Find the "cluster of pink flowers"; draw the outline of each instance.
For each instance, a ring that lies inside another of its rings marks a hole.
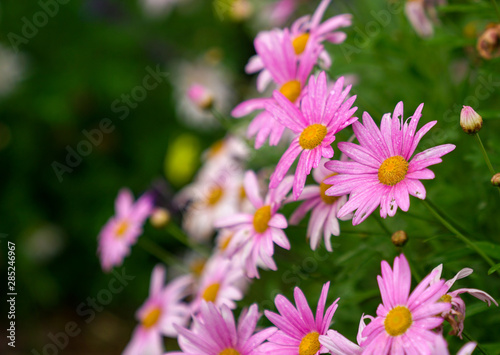
[[[404,118],[403,102],[397,103],[392,113],[385,113],[378,125],[366,111],[360,120],[355,116],[357,95],[351,95],[352,85],[346,85],[345,76],[331,81],[324,70],[332,66],[332,59],[323,47],[324,42],[339,44],[347,37],[340,29],[351,25],[351,14],[338,15],[321,22],[330,0],[322,0],[314,14],[300,18],[288,28],[265,31],[258,34],[254,42],[256,54],[246,65],[246,73],[258,73],[256,90],[263,93],[270,86],[273,91],[268,96],[246,100],[233,109],[232,114],[236,119],[259,110],[247,127],[246,138],[254,140],[254,148],[259,149],[267,142],[272,146],[283,144],[287,148],[272,171],[248,171],[245,163],[252,153],[243,138],[232,132],[202,155],[203,165],[192,183],[182,189],[173,200],[183,213],[182,223],[187,242],[206,247],[217,232],[216,246],[210,257],[190,265],[192,273],[175,278],[165,285],[166,270],[158,265],[153,271],[149,296],[137,313],[138,325],[124,354],[163,354],[163,336],[177,337],[181,351],[168,353],[194,355],[321,354],[447,354],[448,350],[443,334],[443,321],[449,321],[455,335],[462,336],[465,314],[465,304],[459,295],[466,292],[485,302],[498,305],[490,295],[474,288],[449,291],[455,281],[470,274],[472,269],[463,269],[451,280],[441,280],[442,264],[436,268],[411,291],[411,269],[404,255],[395,258],[393,266],[382,260],[381,275],[377,279],[382,299],[375,316],[361,315],[356,344],[336,330],[330,329],[334,315],[340,303],[338,298],[327,307],[329,283],[324,283],[314,315],[301,289],[294,289],[295,306],[281,294],[275,298],[277,313],[265,310],[264,315],[274,326],[256,331],[260,315],[256,303],[242,311],[237,324],[232,311],[243,298],[251,278],[260,278],[259,269],[278,270],[274,259],[275,245],[287,250],[292,247],[285,231],[289,225],[298,225],[310,211],[306,236],[313,251],[319,247],[323,238],[326,250],[333,251],[331,237],[340,235],[340,221],[352,220],[353,225],[359,225],[378,208],[381,218],[394,217],[398,209],[407,212],[410,206],[410,195],[423,200],[427,192],[421,181],[435,177],[429,166],[440,163],[442,157],[455,149],[453,144],[443,144],[414,154],[422,137],[438,122],[430,121],[417,130],[424,104],[419,105],[411,117]],[[116,201],[116,213],[100,232],[98,251],[103,269],[107,271],[121,263],[141,234],[143,225],[154,209],[154,201],[148,192],[135,202],[130,191],[122,189]],[[204,87],[196,83],[187,91],[192,104],[205,111],[213,108],[214,95]],[[335,142],[338,133],[351,127],[355,135],[346,142]],[[282,206],[301,201],[288,219],[283,212]],[[459,352],[464,355],[476,346],[470,342]],[[341,153],[335,161],[333,142]]]
[[[441,279],[442,264],[436,268],[419,283],[411,293],[411,273],[409,265],[404,255],[395,258],[393,268],[384,260],[381,265],[382,275],[377,278],[383,302],[378,306],[375,317],[362,315],[358,332],[357,343],[351,342],[337,330],[330,329],[335,312],[339,305],[339,297],[326,308],[330,282],[324,283],[314,315],[303,292],[297,286],[294,291],[295,306],[282,295],[276,296],[275,303],[278,314],[265,309],[264,314],[274,326],[255,332],[259,317],[258,308],[256,304],[242,311],[237,325],[231,310],[235,303],[200,299],[195,311],[184,302],[188,286],[192,281],[189,276],[181,276],[163,287],[165,271],[161,266],[154,269],[151,283],[150,296],[136,314],[140,322],[124,354],[145,354],[158,355],[163,353],[162,336],[177,336],[181,351],[166,354],[207,355],[226,355],[289,354],[314,355],[325,353],[348,355],[367,354],[423,354],[436,355],[449,353],[442,332],[442,324],[446,320],[455,325],[462,332],[465,313],[465,305],[459,294],[467,292],[488,303],[497,303],[491,296],[482,291],[474,289],[460,289],[448,292],[456,279],[465,277],[471,273],[472,269],[463,269],[452,279],[448,281]],[[469,342],[459,354],[469,354],[476,346]],[[189,310],[191,310],[191,325],[188,326]],[[364,324],[369,319],[369,325]]]

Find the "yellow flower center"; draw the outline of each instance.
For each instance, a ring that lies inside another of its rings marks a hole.
[[[386,159],[381,165],[378,170],[378,179],[381,183],[386,185],[391,186],[395,185],[404,179],[407,173],[409,165],[407,161],[401,156],[393,156]]]
[[[240,352],[239,352],[233,348],[227,348],[223,350],[217,355],[240,355]]]
[[[129,227],[129,222],[126,220],[121,220],[116,227],[115,232],[115,236],[118,238],[122,238],[127,231]]]
[[[225,251],[227,248],[233,236],[233,233],[232,233],[225,236],[223,237],[219,245],[219,247],[221,251]]]
[[[269,205],[265,205],[257,210],[254,215],[253,224],[254,228],[257,233],[263,233],[267,230],[269,221],[270,221],[271,217],[271,208]]]
[[[160,317],[161,313],[161,309],[157,307],[155,307],[147,313],[145,317],[142,319],[142,323],[143,327],[148,328],[149,328],[155,325]]]
[[[206,263],[206,259],[200,258],[198,259],[196,259],[190,263],[190,269],[193,274],[198,277],[201,276],[202,273]]]
[[[437,301],[442,302],[451,303],[452,301],[452,296],[448,295],[450,294],[446,294],[444,295]]]
[[[313,149],[320,145],[323,140],[327,134],[327,129],[325,125],[319,124],[312,124],[305,128],[302,132],[299,138],[299,142],[300,146],[304,149]]]
[[[388,313],[384,321],[384,326],[386,331],[389,335],[395,337],[404,334],[412,324],[412,315],[408,308],[404,306],[397,306]]]
[[[209,149],[207,154],[209,158],[212,158],[216,156],[222,151],[225,144],[224,140],[219,140],[212,144],[212,145]]]
[[[308,33],[304,33],[304,34],[298,36],[292,41],[292,45],[297,56],[303,53],[307,44],[309,38],[309,34]]]
[[[333,173],[325,178],[321,183],[320,186],[320,194],[322,201],[326,204],[330,204],[330,205],[336,202],[340,197],[341,196],[330,196],[326,195],[326,190],[330,188],[333,185],[327,184],[324,181],[325,180],[332,176],[337,175],[337,173]]]
[[[215,302],[220,286],[220,284],[218,283],[214,283],[210,285],[203,291],[202,297],[205,301],[210,302]]]
[[[291,80],[282,85],[280,89],[279,90],[287,99],[293,103],[297,100],[300,95],[301,91],[301,85],[299,81],[295,80]]]
[[[315,331],[313,331],[304,336],[301,341],[299,347],[299,355],[313,355],[317,353],[320,349],[321,345],[319,341],[319,333]]]
[[[245,200],[246,196],[246,192],[243,184],[242,186],[241,184],[239,192],[239,197],[240,201],[241,201]]]
[[[206,201],[209,206],[213,206],[217,204],[223,195],[224,192],[222,188],[218,186],[214,186],[216,187],[211,188],[206,199]]]

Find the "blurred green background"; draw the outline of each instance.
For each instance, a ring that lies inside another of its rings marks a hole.
[[[188,183],[197,168],[201,151],[226,133],[219,127],[204,129],[205,124],[189,124],[190,116],[181,110],[179,93],[188,64],[197,63],[223,73],[222,81],[233,94],[225,104],[228,110],[245,98],[255,96],[254,77],[244,75],[244,65],[254,52],[253,39],[258,31],[270,28],[259,19],[265,0],[253,1],[255,11],[248,19],[237,21],[220,13],[224,3],[205,0],[179,1],[163,14],[149,15],[138,1],[74,0],[50,8],[55,16],[46,16],[46,24],[28,30],[26,22],[44,23],[38,12],[44,11],[39,2],[0,2],[0,232],[2,284],[6,283],[7,240],[16,243],[17,335],[15,350],[1,342],[0,352],[10,354],[42,353],[43,346],[51,342],[49,335],[63,332],[68,322],[75,322],[80,331],[59,354],[120,354],[136,324],[133,314],[147,296],[151,268],[159,261],[136,246],[125,260],[126,273],[136,277],[89,321],[76,310],[104,289],[115,275],[102,273],[96,253],[96,235],[113,212],[113,203],[119,189],[127,185],[136,196],[151,187],[152,182],[167,178],[171,193]],[[347,41],[341,46],[325,45],[334,58],[330,76],[354,75],[359,117],[365,109],[378,121],[384,112],[391,112],[398,101],[403,100],[407,118],[422,101],[425,105],[420,126],[433,119],[439,122],[423,140],[420,149],[443,143],[455,143],[458,148],[433,168],[437,179],[425,182],[429,198],[476,239],[495,262],[500,262],[499,195],[489,184],[490,174],[474,139],[463,133],[458,124],[462,104],[472,105],[485,118],[481,136],[495,168],[499,168],[500,90],[499,59],[487,61],[479,57],[475,48],[477,37],[489,22],[499,22],[488,1],[454,1],[438,10],[439,23],[432,38],[423,40],[413,30],[403,12],[404,1],[339,0],[332,3],[326,14],[353,13],[353,26],[346,29]],[[262,279],[254,282],[241,306],[256,302],[269,308],[276,291],[291,297],[293,285],[301,285],[314,307],[322,283],[332,280],[329,301],[342,297],[333,326],[354,341],[361,313],[374,314],[380,299],[376,280],[381,259],[391,260],[398,252],[373,217],[355,229],[349,222],[341,222],[341,237],[333,239],[335,252],[328,256],[323,248],[316,254],[306,247],[305,229],[297,228],[286,231],[292,242],[292,252],[277,251],[278,272],[262,272]],[[480,288],[500,300],[499,275],[487,275],[488,265],[446,231],[416,199],[411,199],[411,211],[383,221],[392,232],[404,228],[411,238],[404,251],[422,276],[440,263],[444,263],[444,278],[450,278],[463,267],[474,267],[475,273],[458,286]],[[498,328],[500,312],[469,296],[463,296],[469,306],[466,330],[493,354],[500,354]],[[96,130],[106,117],[115,127],[76,165],[58,177],[53,167],[67,164],[68,149],[76,149],[87,138],[84,131]],[[182,246],[148,224],[144,233],[172,252],[182,254]],[[275,164],[280,154],[264,146],[262,153],[248,163],[252,168]],[[164,73],[155,89],[140,91],[144,78],[152,70]],[[290,20],[313,12],[320,1],[303,1]],[[124,104],[124,95],[131,95],[146,91],[146,97]],[[454,352],[463,342],[452,338],[449,345]],[[346,140],[351,132],[341,132],[336,141]],[[167,350],[176,349],[175,339],[168,341]],[[285,207],[285,215],[292,212],[294,205]],[[0,318],[4,327],[5,311]]]

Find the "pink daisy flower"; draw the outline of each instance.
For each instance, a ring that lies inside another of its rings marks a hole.
[[[292,25],[290,29],[290,38],[295,55],[299,58],[305,53],[314,53],[319,51],[319,58],[322,62],[322,66],[327,70],[331,65],[332,61],[327,51],[323,49],[322,42],[327,41],[336,44],[342,43],[346,37],[346,33],[336,31],[338,28],[351,26],[351,15],[347,14],[339,15],[331,18],[321,24],[320,23],[322,17],[331,0],[323,0],[320,4],[315,12],[312,16],[308,15],[302,17],[296,20]],[[266,66],[259,53],[251,58],[244,70],[249,74],[259,72],[257,83],[257,89],[261,92],[270,84],[273,78],[272,75]]]
[[[260,317],[257,305],[253,304],[248,310],[244,309],[241,313],[236,325],[232,311],[224,304],[219,310],[213,303],[203,302],[201,305],[200,315],[193,319],[192,331],[178,326],[176,327],[179,333],[179,342],[182,352],[171,352],[166,354],[177,355],[259,355],[263,353],[259,351],[260,345],[271,335],[276,332],[276,328],[268,328],[254,334],[255,328]]]
[[[147,194],[142,195],[135,203],[134,198],[130,190],[126,189],[121,189],[115,201],[115,215],[106,224],[102,229],[98,237],[99,241],[99,245],[97,251],[100,257],[102,267],[104,271],[110,271],[113,266],[121,265],[125,257],[130,253],[130,248],[137,240],[143,231],[142,227],[146,219],[151,215],[153,208],[153,198]]]
[[[177,332],[173,324],[183,325],[187,323],[190,314],[188,306],[181,301],[186,295],[186,288],[193,280],[188,276],[183,276],[171,281],[167,286],[164,286],[166,274],[166,270],[163,266],[159,265],[154,268],[152,273],[149,297],[140,309],[136,312],[136,318],[140,321],[140,325],[136,328],[128,345],[122,355],[134,355],[138,354],[151,355],[159,355],[164,353],[162,336],[177,337]]]
[[[344,42],[347,36],[344,32],[336,31],[337,29],[350,26],[352,16],[348,14],[337,15],[320,24],[320,22],[331,0],[322,0],[312,17],[308,15],[298,19],[292,24],[291,29],[292,44],[296,55],[300,56],[308,46],[320,46],[322,42],[327,41],[331,43],[338,44]],[[326,50],[322,50],[319,57],[322,62],[325,69],[330,68],[332,61],[329,54]]]
[[[277,295],[274,301],[279,314],[265,310],[265,315],[279,330],[269,338],[269,342],[262,345],[261,350],[266,351],[270,354],[289,354],[312,355],[329,352],[319,341],[319,337],[326,334],[338,305],[337,303],[339,299],[335,300],[325,311],[325,307],[329,285],[328,281],[323,287],[318,303],[315,317],[313,314],[302,291],[297,286],[294,290],[294,295],[296,307],[282,295]]]
[[[449,321],[453,329],[452,334],[457,335],[462,339],[462,333],[464,328],[465,312],[466,309],[465,302],[458,296],[463,293],[468,293],[486,303],[490,306],[492,302],[498,307],[498,303],[487,293],[477,289],[463,288],[450,292],[448,292],[456,281],[456,280],[464,278],[472,274],[473,270],[469,268],[464,268],[457,273],[453,279],[448,280],[445,284],[447,293],[441,298],[441,301],[451,303],[451,309],[441,315],[445,320]],[[442,264],[437,267],[433,270],[436,272],[435,277],[431,282],[431,284],[439,281],[442,271]]]
[[[455,149],[453,144],[445,144],[431,148],[417,154],[411,158],[421,138],[435,125],[437,121],[432,121],[426,124],[416,133],[416,128],[421,115],[423,104],[418,107],[408,123],[403,121],[403,103],[399,101],[392,116],[389,112],[383,116],[380,129],[376,126],[373,120],[366,111],[363,115],[363,124],[355,121],[353,128],[360,145],[347,142],[340,142],[337,147],[345,154],[354,161],[332,161],[326,164],[327,168],[339,174],[328,178],[325,182],[334,186],[327,190],[326,194],[332,196],[339,196],[350,194],[349,200],[339,211],[337,217],[341,218],[355,211],[353,219],[353,226],[363,222],[380,204],[380,217],[395,216],[398,207],[407,212],[410,204],[409,195],[425,200],[426,191],[420,179],[434,179],[434,173],[426,167],[442,162],[441,157]]]
[[[437,270],[432,271],[409,295],[411,283],[411,272],[408,262],[403,254],[394,259],[394,266],[392,270],[386,261],[381,262],[382,276],[377,277],[383,303],[379,305],[376,317],[363,329],[362,336],[366,339],[360,344],[363,348],[363,354],[431,354],[438,334],[432,331],[443,323],[443,317],[435,316],[447,311],[451,308],[450,304],[438,301],[446,292],[446,287],[443,280],[430,284],[435,277]]]
[[[290,38],[289,30],[277,30],[262,32],[257,36],[254,43],[256,51],[261,59],[263,67],[267,69],[257,80],[257,88],[264,88],[272,79],[276,84],[278,90],[291,102],[297,104],[304,93],[304,86],[317,60],[319,53],[319,49],[313,48],[304,52],[299,62],[297,59]],[[267,111],[263,111],[256,116],[249,125],[247,132],[248,137],[255,137],[255,149],[260,148],[269,137],[269,145],[277,145],[281,138],[284,128],[279,122],[275,121]],[[275,102],[273,98],[258,98],[245,101],[236,106],[231,113],[236,118],[244,116],[254,111],[264,109],[267,103]]]
[[[274,253],[274,243],[285,249],[290,249],[290,244],[287,237],[283,231],[288,225],[286,218],[281,214],[277,213],[290,189],[292,184],[292,179],[284,179],[282,183],[275,189],[271,189],[263,200],[259,193],[259,187],[256,175],[253,171],[247,171],[244,180],[244,188],[247,197],[255,209],[255,213],[241,213],[221,218],[214,224],[218,228],[232,227],[235,232],[228,246],[228,252],[235,250],[239,253],[236,257],[240,257],[245,266],[248,278],[260,277],[256,266],[266,267],[272,270],[278,270],[272,257]]]
[[[351,108],[357,96],[350,98],[344,102],[352,86],[349,86],[342,91],[344,78],[339,78],[335,83],[332,90],[328,90],[325,72],[321,72],[316,80],[311,76],[307,89],[308,93],[301,101],[300,110],[288,101],[281,92],[274,91],[275,104],[268,104],[266,108],[278,122],[292,130],[297,135],[292,141],[290,145],[278,163],[275,171],[270,180],[270,188],[275,188],[284,177],[295,160],[300,155],[294,179],[293,194],[295,201],[300,195],[304,187],[306,178],[313,168],[317,168],[322,157],[332,158],[334,153],[331,144],[335,139],[335,134],[358,119],[352,116],[358,107]]]
[[[246,282],[243,271],[240,264],[236,263],[232,263],[229,259],[217,255],[208,260],[204,267],[199,281],[198,290],[194,299],[191,305],[192,312],[197,312],[203,300],[208,302],[212,302],[218,307],[225,305],[232,309],[236,308],[236,301],[243,299],[243,289]],[[242,284],[242,278],[244,281]]]
[[[312,250],[316,250],[320,243],[322,233],[324,240],[325,246],[328,251],[333,251],[331,244],[331,235],[339,236],[340,229],[337,217],[338,210],[347,202],[347,196],[326,196],[325,191],[332,186],[323,182],[324,180],[332,175],[331,171],[325,168],[324,164],[330,160],[322,158],[318,168],[313,169],[312,174],[317,185],[309,185],[305,187],[298,200],[304,201],[295,211],[290,217],[289,222],[293,225],[297,225],[304,217],[308,212],[312,210],[307,229],[307,236],[310,240],[310,245]],[[341,220],[347,220],[352,217],[348,215]]]

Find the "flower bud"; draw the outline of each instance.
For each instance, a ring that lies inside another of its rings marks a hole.
[[[500,56],[500,24],[490,24],[483,33],[479,36],[477,44],[477,48],[479,55],[485,59],[489,60]]]
[[[472,107],[468,106],[463,106],[460,116],[460,124],[462,128],[465,133],[472,134],[477,133],[481,129],[483,122],[482,118]]]
[[[194,84],[190,86],[187,92],[188,98],[198,107],[203,110],[208,110],[212,107],[214,102],[214,98],[208,89],[203,86],[199,84]]]
[[[500,186],[500,173],[497,173],[492,177],[491,182],[493,186],[498,186],[496,187]]]
[[[171,216],[169,211],[163,208],[156,208],[150,217],[150,222],[155,228],[160,229],[166,227],[166,225],[170,222]]]
[[[391,239],[392,243],[397,247],[403,247],[406,243],[408,241],[408,237],[406,232],[402,230],[399,230],[392,234]]]

